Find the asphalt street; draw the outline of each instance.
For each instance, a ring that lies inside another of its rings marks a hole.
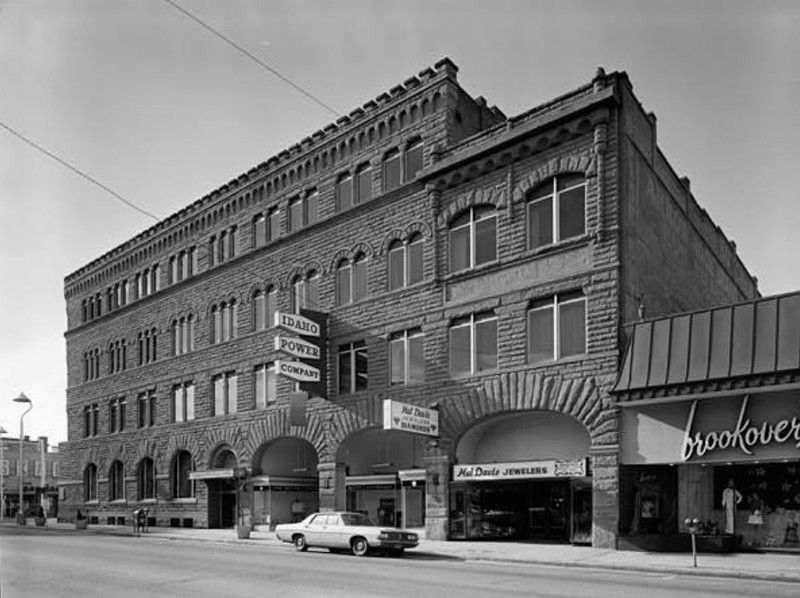
[[[146,537],[67,534],[56,532],[28,533],[24,530],[0,529],[0,594],[4,598],[72,597],[216,597],[222,596],[339,597],[378,596],[429,597],[482,597],[500,594],[505,597],[640,597],[646,592],[648,598],[676,597],[797,597],[797,583],[686,576],[669,573],[648,573],[518,564],[488,563],[409,553],[403,559],[375,556],[363,558],[314,550],[297,554],[289,544],[268,546],[170,540]]]

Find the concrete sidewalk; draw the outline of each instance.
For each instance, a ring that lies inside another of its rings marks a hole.
[[[690,553],[660,553],[608,550],[567,545],[502,542],[470,542],[421,540],[419,547],[408,552],[410,556],[448,558],[469,561],[482,561],[638,571],[649,572],[794,582],[800,583],[800,555],[771,553],[698,554],[696,569]],[[249,539],[240,540],[233,529],[220,530],[154,527],[148,530],[146,537],[168,540],[281,546],[288,550],[292,549],[289,544],[280,542],[273,533],[265,529],[252,531]],[[76,530],[74,524],[49,520],[45,528],[34,526],[31,519],[27,529],[32,533],[57,530],[67,533],[133,536],[132,526],[90,525],[87,530]],[[12,522],[5,522],[4,527],[16,527]]]

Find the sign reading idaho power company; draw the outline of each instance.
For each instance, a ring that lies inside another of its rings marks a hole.
[[[439,412],[436,410],[400,402],[389,399],[385,399],[383,403],[384,423],[383,429],[395,429],[432,436],[439,436]]]
[[[327,314],[303,309],[301,314],[288,313],[277,311],[274,316],[274,325],[288,334],[276,334],[274,349],[279,352],[296,359],[276,360],[275,365],[277,374],[299,382],[299,391],[307,393],[312,396],[325,396],[327,383],[326,363],[327,359],[326,345],[327,341]]]

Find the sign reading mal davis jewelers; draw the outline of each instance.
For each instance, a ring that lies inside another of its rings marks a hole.
[[[552,460],[475,464],[461,464],[453,466],[453,481],[477,481],[570,477],[583,477],[587,475],[587,459],[580,459],[571,461],[560,461]]]
[[[384,425],[385,430],[394,429],[431,436],[439,436],[439,414],[437,410],[405,403],[386,398],[383,403]]]

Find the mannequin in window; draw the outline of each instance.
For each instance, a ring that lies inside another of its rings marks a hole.
[[[734,481],[732,478],[728,480],[727,486],[722,493],[721,505],[725,511],[726,518],[725,533],[730,534],[734,533],[735,510],[737,505],[742,502],[742,495],[735,487]]]
[[[754,546],[759,544],[760,529],[764,522],[763,519],[763,513],[764,503],[758,494],[754,491],[748,500],[750,512],[747,522],[751,530],[751,537],[750,544]]]

